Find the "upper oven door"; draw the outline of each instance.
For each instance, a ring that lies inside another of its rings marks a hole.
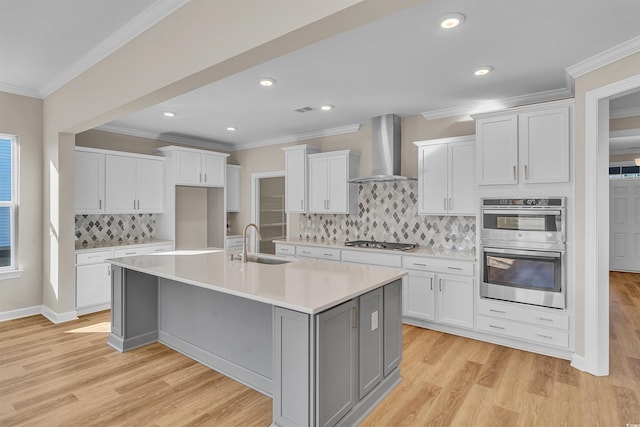
[[[481,240],[493,240],[550,243],[561,243],[565,241],[564,208],[483,208],[482,217]]]

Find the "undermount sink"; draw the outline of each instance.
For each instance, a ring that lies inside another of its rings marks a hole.
[[[250,262],[262,264],[275,265],[283,264],[292,262],[293,260],[284,259],[282,258],[270,257],[251,255],[247,256],[247,262]]]

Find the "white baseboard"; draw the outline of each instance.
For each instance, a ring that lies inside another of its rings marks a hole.
[[[77,313],[75,310],[67,312],[61,313],[54,312],[53,310],[43,304],[41,314],[53,323],[56,324],[70,321],[78,319]]]
[[[42,305],[35,306],[14,310],[7,311],[3,312],[0,312],[0,322],[22,318],[42,314]]]
[[[590,373],[591,372],[589,364],[586,358],[583,357],[574,353],[574,354],[571,361],[571,366],[581,371]]]

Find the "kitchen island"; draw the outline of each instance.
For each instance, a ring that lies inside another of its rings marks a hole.
[[[304,426],[355,425],[400,381],[399,366],[402,351],[401,326],[402,279],[406,273],[399,269],[335,263],[318,260],[296,260],[265,256],[262,263],[231,260],[229,251],[215,250],[181,251],[108,260],[112,265],[112,326],[108,343],[121,352],[158,341],[273,398],[273,426]]]

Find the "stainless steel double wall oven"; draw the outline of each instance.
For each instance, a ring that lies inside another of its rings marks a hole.
[[[485,198],[481,199],[481,233],[480,237],[482,264],[480,295],[482,297],[562,309],[566,308],[566,226],[565,197],[556,198],[523,198],[507,199]]]

